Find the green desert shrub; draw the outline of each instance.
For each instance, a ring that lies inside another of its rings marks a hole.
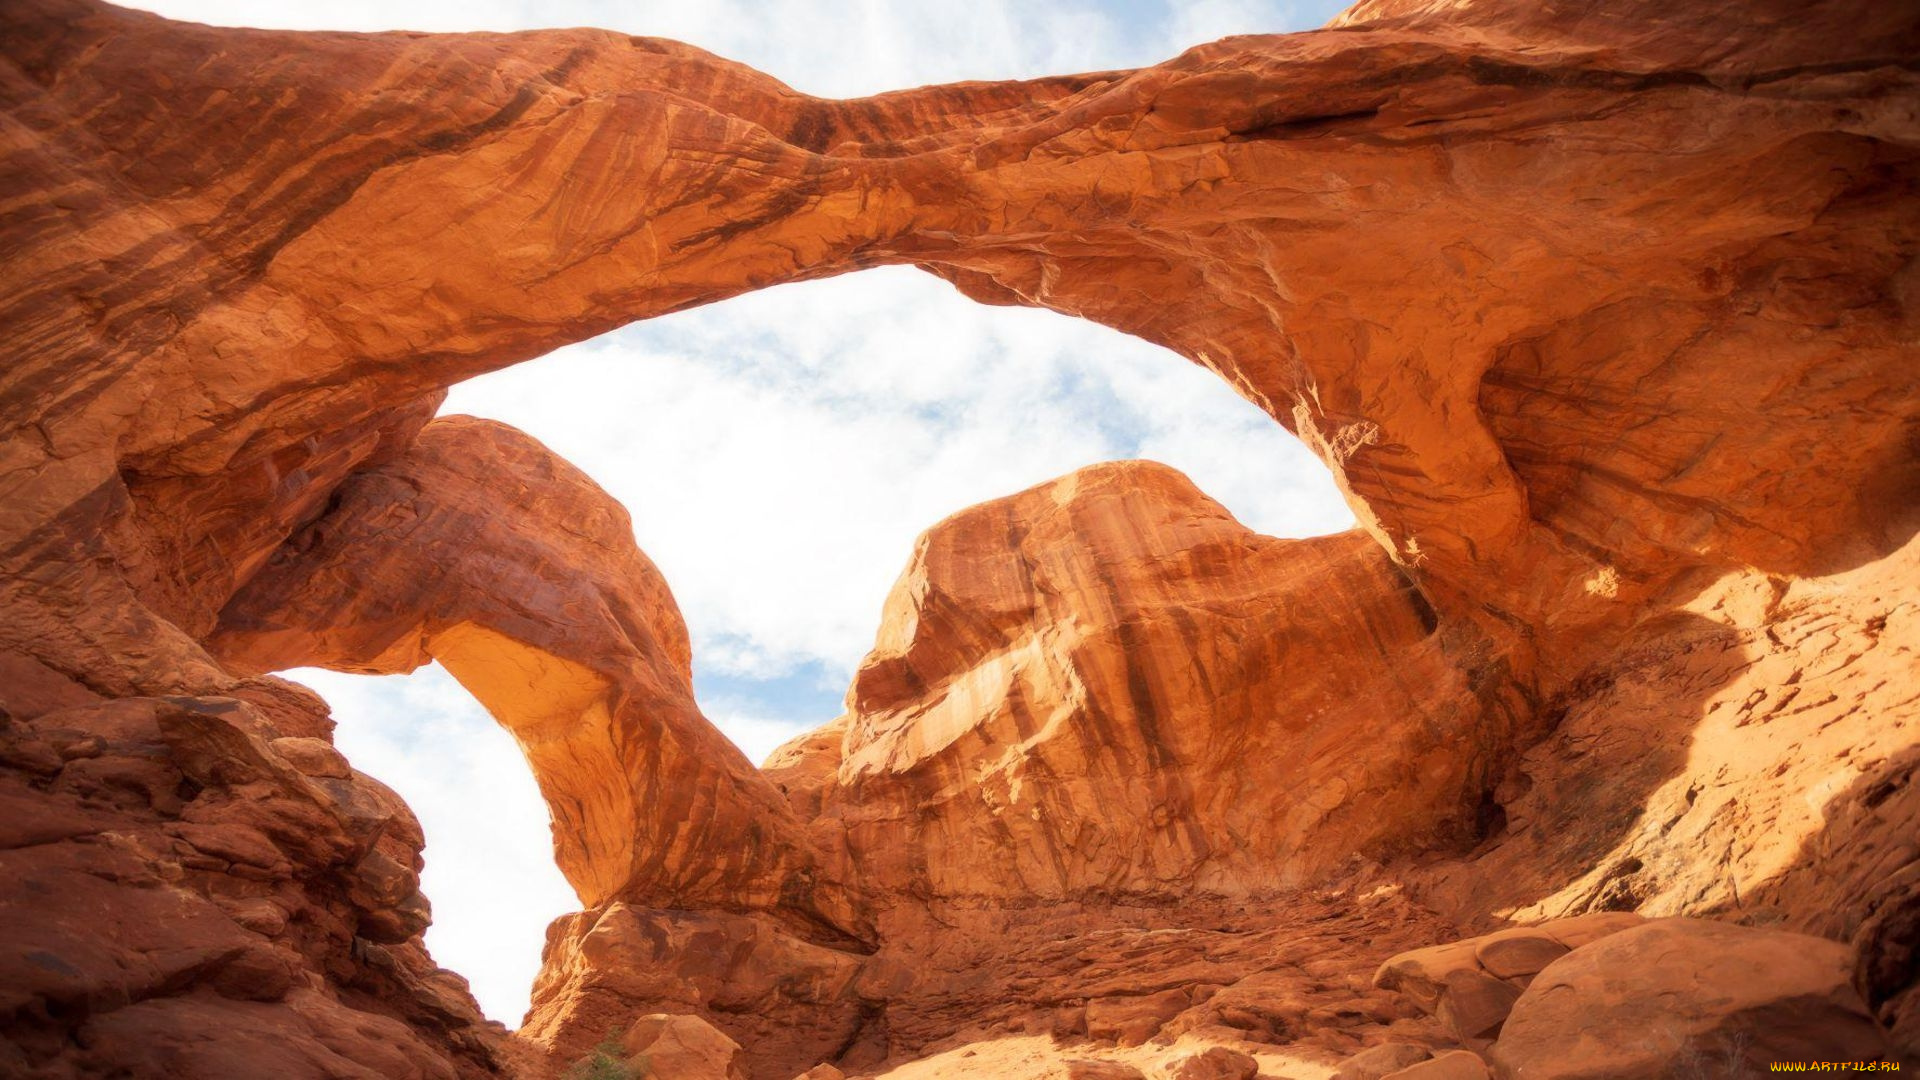
[[[645,1080],[649,1073],[648,1063],[645,1055],[637,1055],[631,1059],[622,1059],[621,1031],[613,1028],[588,1054],[577,1060],[562,1074],[562,1080]]]

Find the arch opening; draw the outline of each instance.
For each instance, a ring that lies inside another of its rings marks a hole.
[[[630,512],[637,541],[673,590],[692,638],[694,693],[703,712],[756,764],[778,745],[833,719],[878,626],[882,603],[920,532],[951,513],[1103,461],[1142,457],[1174,465],[1249,525],[1268,534],[1305,537],[1349,529],[1353,519],[1325,466],[1292,435],[1210,373],[1155,345],[1047,310],[980,306],[928,274],[885,267],[852,276],[779,287],[627,328],[455,387],[441,415],[474,414],[522,429],[592,477]],[[364,747],[373,771],[416,806],[428,830],[426,890],[446,931],[428,931],[438,961],[467,975],[488,1014],[512,1024],[523,1009],[545,922],[576,904],[552,868],[550,840],[512,822],[539,821],[551,808],[533,785],[496,783],[499,755],[514,752],[485,711],[437,665],[377,680],[307,669],[293,676],[337,700],[343,747]],[[474,741],[473,768],[490,780],[482,808],[431,745],[387,734],[376,718],[408,715],[421,697],[433,702],[432,725]],[[471,664],[460,679],[486,699],[485,673]],[[461,658],[440,651],[428,650],[460,675]]]

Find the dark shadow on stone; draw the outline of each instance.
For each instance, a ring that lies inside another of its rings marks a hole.
[[[1911,747],[1865,773],[1827,805],[1825,828],[1805,840],[1791,869],[1755,893],[1749,905],[1778,911],[1787,927],[1851,943],[1856,953],[1856,983],[1876,1017],[1905,1052],[1920,1060],[1920,781],[1920,747]]]
[[[1710,699],[1750,663],[1741,631],[1690,612],[1674,612],[1641,625],[1617,652],[1589,669],[1540,705],[1540,739],[1519,751],[1490,795],[1495,808],[1482,816],[1499,826],[1466,858],[1407,867],[1406,876],[1419,898],[1477,933],[1504,924],[1491,913],[1525,907],[1588,879],[1583,889],[1547,918],[1639,907],[1659,870],[1622,851],[1665,787],[1685,770],[1695,733]]]

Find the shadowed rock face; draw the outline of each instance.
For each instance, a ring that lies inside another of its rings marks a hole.
[[[1633,906],[1773,918],[1854,942],[1869,1006],[1920,1043],[1911,960],[1915,810],[1903,791],[1914,737],[1912,535],[1919,498],[1917,17],[1906,5],[1762,0],[1742,5],[1362,3],[1321,33],[1227,39],[1148,69],[821,101],[687,46],[593,31],[452,35],[284,34],[187,26],[80,0],[20,0],[0,8],[0,326],[0,661],[6,674],[5,797],[22,808],[9,848],[8,1070],[56,1077],[115,1067],[218,1075],[267,1045],[285,1076],[506,1071],[513,1051],[419,948],[418,831],[392,797],[329,756],[324,708],[261,672],[300,662],[390,672],[439,658],[517,735],[553,808],[558,858],[589,910],[555,925],[531,1033],[569,1053],[640,1013],[700,1010],[746,1048],[755,1077],[915,1051],[968,1025],[1050,1014],[1069,1032],[1159,1024],[1294,1038],[1339,1027],[1255,1008],[1282,983],[1264,946],[1215,950],[1206,994],[1154,903],[1262,896],[1269,919],[1209,929],[1243,942],[1299,930],[1283,890],[1399,885],[1455,922]],[[772,284],[887,263],[919,265],[983,302],[1040,305],[1130,331],[1212,369],[1318,451],[1350,497],[1361,533],[1292,544],[1252,535],[1165,469],[1105,466],[963,513],[923,537],[841,719],[757,773],[697,713],[679,615],[616,505],[532,440],[494,424],[430,417],[447,385],[624,323]],[[1362,910],[1318,993],[1433,929],[1404,896]],[[1061,904],[1031,925],[1140,935],[1128,976],[1089,976],[1010,913]],[[59,921],[81,888],[104,922]]]
[[[657,569],[635,546],[627,513],[590,480],[515,428],[465,416],[430,422],[401,457],[355,474],[333,492],[330,512],[294,537],[228,606],[208,646],[233,669],[267,671],[318,664],[371,673],[406,672],[437,659],[515,734],[553,810],[557,860],[585,905],[619,898],[667,907],[767,906],[782,898],[806,905],[792,890],[811,878],[812,859],[782,796],[698,711],[692,700],[689,644],[684,623]]]

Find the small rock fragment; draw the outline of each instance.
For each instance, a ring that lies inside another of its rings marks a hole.
[[[1463,969],[1448,973],[1436,1016],[1462,1040],[1489,1039],[1497,1034],[1521,993],[1519,989],[1482,971]]]
[[[1215,1046],[1202,1051],[1172,1058],[1161,1067],[1162,1075],[1168,1080],[1253,1080],[1259,1074],[1259,1062],[1250,1055],[1224,1047]]]
[[[1145,1080],[1145,1075],[1135,1066],[1122,1062],[1093,1059],[1073,1059],[1065,1063],[1065,1080]]]
[[[281,737],[273,740],[271,746],[296,769],[307,776],[342,779],[352,778],[352,769],[344,756],[333,746],[324,740],[310,737]]]
[[[1450,1051],[1390,1074],[1382,1080],[1488,1080],[1490,1073],[1483,1059],[1470,1051],[1456,1050]]]
[[[1427,1060],[1433,1055],[1427,1048],[1408,1043],[1389,1042],[1365,1050],[1342,1061],[1336,1069],[1331,1080],[1377,1080],[1416,1063]]]

